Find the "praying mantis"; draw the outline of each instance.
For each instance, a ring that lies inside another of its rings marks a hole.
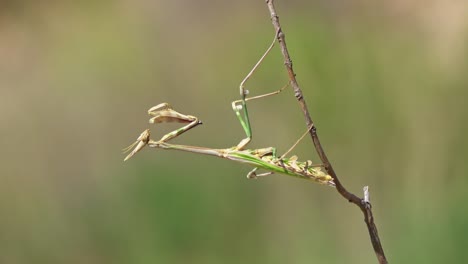
[[[243,80],[240,85],[240,91],[241,99],[232,102],[232,107],[241,124],[246,135],[236,146],[224,149],[216,149],[204,147],[172,144],[167,142],[172,139],[203,123],[197,117],[180,113],[173,109],[171,105],[167,103],[161,103],[149,109],[148,113],[151,117],[148,123],[157,124],[155,123],[173,122],[182,123],[187,125],[166,134],[158,140],[154,140],[150,138],[150,129],[143,131],[134,143],[124,149],[124,153],[131,152],[125,157],[124,161],[129,159],[146,146],[153,148],[157,148],[169,150],[177,150],[219,157],[250,165],[254,167],[247,175],[247,178],[255,178],[270,175],[274,173],[279,173],[312,181],[322,184],[335,187],[334,179],[322,169],[323,165],[314,164],[309,160],[301,162],[297,160],[297,156],[292,156],[286,159],[286,155],[298,144],[311,128],[311,126],[286,153],[278,157],[276,154],[276,148],[271,147],[256,149],[245,149],[252,138],[252,132],[247,107],[247,101],[258,99],[273,95],[278,94],[288,86],[287,84],[277,91],[261,95],[251,97],[247,97],[249,91],[245,89],[245,84],[262,62],[273,47],[277,38],[276,33],[273,41],[266,51]],[[257,173],[258,168],[268,171],[263,173]]]

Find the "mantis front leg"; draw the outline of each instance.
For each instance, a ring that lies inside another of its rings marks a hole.
[[[203,123],[196,117],[189,115],[185,115],[180,113],[176,111],[167,103],[162,103],[149,109],[147,113],[151,116],[149,123],[175,122],[184,123],[189,123],[183,127],[166,134],[158,141],[154,141],[150,139],[150,133],[149,128],[142,132],[135,142],[123,150],[124,153],[130,151],[134,146],[135,148],[125,157],[124,162],[130,158],[146,146],[146,145],[151,144],[163,143],[168,141],[176,137],[198,125]]]
[[[189,115],[185,115],[180,113],[176,111],[167,103],[162,103],[149,109],[148,114],[153,117],[149,119],[149,123],[175,122],[182,123],[190,123],[185,126],[171,132],[163,136],[158,142],[166,142],[173,138],[174,138],[202,123],[197,117]]]

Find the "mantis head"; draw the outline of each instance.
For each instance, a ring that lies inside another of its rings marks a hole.
[[[150,133],[149,129],[146,129],[146,130],[142,132],[135,142],[133,143],[129,146],[123,149],[123,153],[129,152],[134,146],[135,148],[125,157],[124,161],[128,160],[130,158],[135,154],[140,151],[143,147],[147,145],[150,139]]]

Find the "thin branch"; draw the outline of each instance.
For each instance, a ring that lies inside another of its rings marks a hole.
[[[293,70],[292,62],[285,41],[285,35],[283,32],[272,0],[265,0],[271,16],[272,23],[275,29],[282,54],[283,54],[284,61],[294,93],[297,100],[303,113],[307,127],[311,128],[309,133],[313,141],[316,150],[329,175],[334,178],[337,191],[346,199],[360,208],[364,215],[364,220],[367,226],[369,233],[371,242],[378,260],[380,264],[384,264],[388,263],[384,253],[384,251],[379,238],[376,225],[375,225],[370,202],[367,200],[362,199],[346,190],[346,188],[342,185],[329,160],[320,142],[315,125],[310,116],[309,111],[298,83],[297,84],[296,76]]]

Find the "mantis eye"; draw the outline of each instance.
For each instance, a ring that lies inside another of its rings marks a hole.
[[[248,95],[249,94],[249,90],[244,90],[244,95]]]

